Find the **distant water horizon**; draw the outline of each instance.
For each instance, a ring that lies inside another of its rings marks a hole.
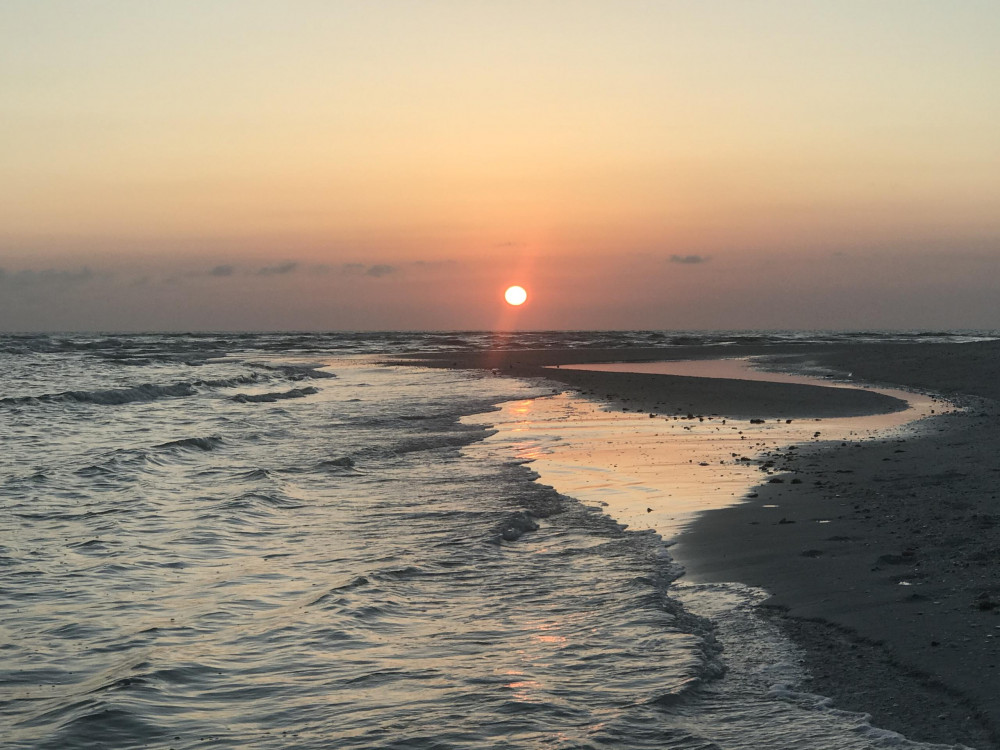
[[[331,347],[336,351],[389,354],[394,346],[404,353],[436,351],[454,348],[473,349],[499,347],[507,349],[526,348],[557,348],[561,346],[583,346],[589,348],[675,346],[724,346],[758,344],[914,342],[919,343],[959,343],[999,339],[1000,329],[922,329],[898,329],[839,330],[797,329],[750,330],[734,329],[704,330],[640,329],[618,330],[559,329],[523,330],[477,330],[465,329],[443,330],[300,331],[292,330],[262,331],[18,331],[0,332],[0,347],[42,351],[77,347],[95,350],[139,346],[150,337],[207,341],[238,348],[241,342],[254,341],[252,348],[287,346],[292,352],[310,343]]]

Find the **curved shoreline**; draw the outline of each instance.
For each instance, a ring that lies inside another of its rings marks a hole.
[[[811,677],[805,688],[833,698],[837,706],[870,712],[876,724],[897,730],[912,738],[945,743],[959,742],[979,749],[1000,747],[1000,573],[995,562],[1000,551],[1000,468],[996,457],[1000,452],[1000,346],[994,343],[963,348],[947,345],[852,347],[818,355],[825,364],[878,382],[934,390],[966,405],[966,411],[933,417],[915,436],[847,446],[807,447],[799,452],[794,469],[802,485],[762,485],[753,497],[739,505],[702,514],[672,551],[694,581],[734,580],[762,587],[772,594],[768,606],[803,652]],[[774,519],[774,505],[780,506],[781,519]]]
[[[766,417],[776,418],[845,417],[892,413],[906,408],[905,401],[866,390],[779,382],[640,373],[612,372],[557,368],[562,365],[602,362],[641,362],[717,358],[722,352],[712,351],[708,357],[705,348],[676,347],[661,349],[624,349],[530,350],[455,352],[421,356],[406,363],[430,367],[491,370],[501,375],[525,378],[542,378],[561,383],[581,392],[610,402],[625,410],[639,410],[666,414],[687,413],[743,418]],[[734,352],[740,356],[775,352],[774,348],[749,347]],[[733,356],[734,348],[727,348],[726,356]]]
[[[811,677],[806,688],[833,698],[839,708],[871,712],[875,723],[915,739],[983,748],[1000,748],[1000,571],[995,563],[1000,552],[1000,464],[1000,341],[970,344],[876,344],[726,348],[725,356],[771,355],[818,364],[875,383],[935,391],[966,403],[967,412],[938,416],[920,435],[851,445],[800,450],[793,469],[801,483],[762,485],[755,498],[738,505],[701,514],[671,551],[694,581],[739,581],[771,592],[770,608],[802,651]],[[415,365],[491,369],[506,375],[555,380],[628,411],[687,411],[741,417],[842,416],[895,408],[870,392],[783,384],[764,389],[751,382],[650,375],[543,369],[547,365],[607,361],[715,358],[724,352],[676,347],[670,349],[470,352],[424,357]],[[862,398],[831,399],[834,390]],[[781,519],[775,519],[774,505],[781,505]]]

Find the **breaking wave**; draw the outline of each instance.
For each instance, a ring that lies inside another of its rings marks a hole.
[[[125,388],[105,389],[86,391],[67,391],[51,394],[0,398],[0,404],[15,405],[25,405],[59,403],[71,403],[115,406],[133,403],[150,402],[166,398],[182,398],[196,395],[200,388],[210,389],[236,387],[260,382],[260,377],[254,374],[222,379],[185,381],[164,385],[151,383],[147,383]]]
[[[232,400],[241,403],[268,403],[288,399],[300,398],[319,393],[319,389],[312,387],[306,387],[304,388],[297,388],[282,392],[273,392],[258,394],[238,394],[232,397]]]

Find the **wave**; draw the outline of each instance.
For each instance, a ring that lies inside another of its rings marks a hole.
[[[488,429],[473,425],[455,425],[451,431],[433,432],[429,431],[424,434],[411,435],[384,445],[367,447],[358,452],[363,455],[378,458],[395,457],[418,452],[448,449],[458,449],[479,441],[490,435],[495,434],[496,430]],[[399,419],[394,418],[386,422]]]
[[[164,398],[180,398],[193,396],[198,393],[198,388],[226,388],[257,383],[261,380],[257,373],[230,378],[206,380],[182,381],[166,385],[146,383],[127,388],[103,389],[84,391],[67,391],[51,394],[0,398],[0,404],[15,405],[27,405],[57,403],[76,403],[115,406],[133,403],[150,402]]]
[[[210,451],[214,450],[223,443],[222,438],[215,436],[199,437],[185,438],[166,442],[152,446],[156,449],[194,449],[204,451]]]
[[[325,460],[315,465],[317,469],[326,471],[343,472],[353,472],[355,468],[355,462],[349,457],[345,456],[340,458]]]
[[[370,582],[366,576],[362,575],[358,575],[343,583],[330,588],[318,596],[305,603],[306,608],[317,605],[340,604],[344,601],[341,597],[342,593],[363,587],[368,586]]]
[[[85,403],[103,405],[118,405],[137,402],[147,402],[167,397],[183,397],[195,395],[196,391],[193,384],[189,382],[181,382],[165,386],[150,384],[145,384],[129,388],[86,391],[68,391],[52,394],[43,394],[36,396],[10,397],[0,399],[0,403],[14,405],[54,403]]]
[[[236,479],[247,480],[262,480],[271,478],[271,473],[268,469],[258,468],[246,471],[236,475]]]
[[[261,377],[255,373],[228,378],[197,380],[193,381],[193,385],[202,387],[219,388],[225,388],[257,383],[261,381]]]
[[[363,476],[365,472],[358,470],[353,459],[349,455],[336,458],[328,459],[309,464],[296,466],[290,466],[276,470],[282,474],[311,474],[319,472],[328,474],[345,475],[356,475]]]
[[[508,333],[481,331],[314,333],[280,334],[251,333],[119,334],[0,334],[0,354],[17,355],[79,353],[118,366],[143,366],[152,363],[198,366],[227,357],[255,356],[254,352],[320,356],[331,352],[381,355],[438,351],[505,349],[600,348],[623,346],[717,346],[738,343],[821,343],[913,341],[958,343],[998,339],[1000,330],[825,331],[741,331],[627,330],[623,331],[539,331]],[[320,369],[324,364],[291,364],[251,363],[253,367],[273,372],[292,380],[336,377]]]
[[[74,474],[84,477],[114,476],[117,472],[108,466],[104,466],[96,464],[92,464],[75,470]]]
[[[135,747],[137,738],[142,738],[142,745],[150,743],[159,745],[165,738],[165,730],[153,722],[150,716],[143,716],[134,709],[111,705],[109,696],[102,695],[103,690],[95,695],[69,705],[58,712],[65,715],[58,730],[42,747],[59,748]],[[109,686],[104,690],[127,689],[141,689],[139,682],[133,678],[130,682],[119,681]]]
[[[506,541],[515,541],[521,537],[525,533],[539,530],[539,525],[533,517],[527,512],[520,511],[513,514],[498,525],[495,531],[495,535],[489,540],[494,543],[500,543],[501,540]]]
[[[326,379],[335,378],[336,374],[319,369],[325,365],[321,364],[299,365],[282,364],[278,365],[263,363],[247,363],[252,367],[272,372],[278,373],[286,379],[294,381],[298,381],[306,379]]]
[[[232,400],[239,403],[268,403],[275,402],[279,400],[301,398],[318,393],[320,389],[310,386],[309,387],[292,389],[284,392],[272,392],[260,394],[238,394],[232,397]]]
[[[247,511],[265,509],[296,509],[305,507],[302,503],[294,500],[280,493],[255,491],[250,491],[224,501],[217,506],[217,510],[238,511]]]

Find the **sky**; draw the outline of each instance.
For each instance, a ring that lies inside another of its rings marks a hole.
[[[273,0],[79,1],[4,0],[0,10],[0,331],[552,329],[1000,329],[1000,4],[993,0],[606,0]],[[515,310],[502,301],[509,284],[525,286],[530,300]]]

